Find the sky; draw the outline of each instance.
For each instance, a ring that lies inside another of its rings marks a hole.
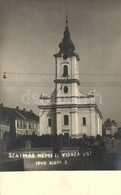
[[[95,90],[97,103],[102,113],[104,121],[108,118],[116,121],[121,127],[121,0],[114,0],[52,0],[0,0],[0,102],[4,103],[4,106],[16,108],[14,107],[18,106],[22,109],[32,110],[37,114],[39,114],[39,110],[36,103],[32,101],[33,97],[39,98],[42,93],[49,95],[54,89],[55,69],[55,61],[53,54],[57,53],[59,50],[58,44],[62,41],[65,24],[66,12],[68,15],[70,36],[76,48],[75,52],[79,54],[80,58],[79,64],[80,70],[80,88],[83,93],[89,93],[90,90]],[[28,103],[22,99],[28,94],[29,99]],[[7,78],[3,79],[4,71],[6,74]]]

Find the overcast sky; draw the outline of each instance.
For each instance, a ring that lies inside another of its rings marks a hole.
[[[55,67],[55,63],[53,55],[59,51],[58,44],[62,41],[65,25],[65,19],[66,13],[68,13],[69,27],[71,38],[76,48],[76,52],[80,55],[80,80],[81,84],[80,88],[82,92],[87,93],[91,90],[96,90],[96,94],[101,94],[101,105],[100,100],[97,95],[97,102],[105,121],[108,118],[115,119],[118,124],[121,125],[121,0],[115,0],[53,0],[0,0],[0,102],[3,102],[5,106],[12,107],[16,107],[17,105],[22,109],[24,106],[28,110],[33,109],[38,114],[39,111],[37,105],[29,104],[24,104],[21,100],[24,94],[28,93],[29,89],[30,98],[35,95],[39,97],[41,93],[50,94],[54,89]],[[2,79],[4,71],[6,73],[7,79]]]

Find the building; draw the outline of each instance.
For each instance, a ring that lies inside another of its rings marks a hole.
[[[121,127],[118,127],[118,131],[121,135]]]
[[[109,135],[114,136],[114,134],[118,132],[118,126],[116,122],[115,121],[115,120],[108,119],[105,121],[104,122],[103,128],[106,135]]]
[[[10,130],[10,123],[5,122],[7,121],[4,122],[0,121],[0,141],[2,139],[4,134],[6,133],[4,132],[9,132]]]
[[[2,103],[0,106],[0,123],[1,127],[0,129],[0,133],[3,137],[3,133],[7,132],[10,131],[15,132],[16,135],[30,135],[34,133],[38,135],[39,135],[39,117],[32,112],[32,110],[28,111],[25,110],[25,108],[22,110],[20,110],[18,106],[15,109],[13,108],[4,107]],[[3,131],[4,128],[4,132]]]
[[[60,50],[57,54],[54,54],[55,60],[55,89],[53,93],[49,96],[41,95],[39,105],[40,133],[41,134],[53,134],[55,133],[68,135],[72,137],[82,137],[84,133],[88,136],[95,136],[98,134],[102,135],[102,115],[96,103],[95,96],[93,93],[88,94],[84,94],[80,91],[79,70],[80,69],[79,62],[80,59],[78,54],[75,51],[75,47],[71,39],[68,25],[68,21],[66,19],[66,24],[62,42],[58,45]]]

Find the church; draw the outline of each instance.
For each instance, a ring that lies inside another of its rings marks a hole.
[[[88,94],[84,94],[80,91],[79,70],[80,66],[79,63],[80,59],[78,54],[75,51],[75,47],[71,39],[68,25],[68,21],[66,17],[66,24],[64,32],[62,41],[59,45],[59,53],[54,54],[55,60],[55,79],[54,81],[55,85],[55,89],[50,96],[41,95],[39,102],[39,115],[40,135],[47,134],[53,135],[54,133],[61,134],[74,138],[80,138],[85,134],[88,136],[96,136],[97,134],[102,135],[102,115],[96,103],[95,97],[95,93]]]

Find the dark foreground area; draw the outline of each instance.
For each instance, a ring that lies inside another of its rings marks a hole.
[[[121,170],[121,140],[115,140],[113,144],[111,143],[109,139],[104,142],[101,138],[98,142],[94,141],[91,148],[87,143],[86,146],[84,140],[82,140],[80,147],[65,147],[57,148],[58,144],[55,142],[53,143],[56,143],[54,147],[34,148],[29,147],[25,148],[7,150],[3,151],[0,152],[0,171],[40,171],[45,170],[80,170]]]

